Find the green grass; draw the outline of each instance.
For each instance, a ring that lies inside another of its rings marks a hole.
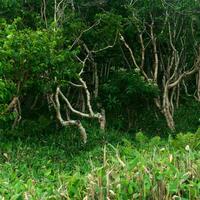
[[[79,139],[79,135],[73,130],[69,130],[52,134],[24,135],[18,136],[14,135],[2,134],[0,136],[0,199],[86,199],[117,199],[121,200],[134,199],[192,199],[190,200],[200,199],[200,133],[193,134],[189,133],[185,135],[180,134],[174,139],[170,137],[168,140],[163,140],[158,137],[148,138],[140,132],[135,137],[121,133],[110,131],[106,133],[100,133],[95,129],[90,128],[89,134],[89,142],[84,146]]]

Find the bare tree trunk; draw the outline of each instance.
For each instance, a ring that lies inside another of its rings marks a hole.
[[[176,107],[178,110],[179,106],[180,94],[180,85],[179,83],[176,89],[177,90],[176,95]]]
[[[197,98],[199,102],[200,100],[200,69],[198,70],[197,79]]]
[[[71,0],[71,7],[73,11],[74,13],[75,11],[75,9],[74,0]]]
[[[99,79],[98,74],[97,65],[95,62],[94,67],[94,86],[95,84],[94,97],[97,98],[98,97],[99,89]]]
[[[48,26],[47,21],[46,10],[47,4],[46,0],[42,0],[41,7],[41,16],[45,23],[46,29]]]
[[[166,106],[163,111],[164,115],[166,119],[167,124],[170,129],[170,130],[174,131],[175,129],[175,125],[173,117],[171,113],[170,112],[169,107]]]
[[[173,131],[175,130],[175,125],[173,117],[172,109],[170,108],[169,93],[167,82],[164,89],[163,98],[163,102],[162,107],[163,111],[162,109],[164,116],[165,116],[168,127]]]
[[[13,112],[15,113],[15,117],[14,121],[12,125],[12,128],[13,130],[20,121],[21,119],[21,106],[20,102],[19,97],[15,96],[10,103],[6,109],[3,113],[0,113],[1,114],[3,115],[4,114],[8,112]]]
[[[106,120],[105,111],[104,109],[101,109],[101,117],[99,118],[100,128],[101,130],[105,131],[106,124]]]

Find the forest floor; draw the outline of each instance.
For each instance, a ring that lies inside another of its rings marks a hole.
[[[134,136],[114,131],[110,131],[106,133],[101,133],[94,129],[90,131],[89,140],[87,144],[83,145],[80,141],[79,135],[74,135],[72,130],[52,134],[24,135],[21,136],[0,134],[0,199],[74,199],[99,199],[97,200],[110,199],[173,199],[190,200],[200,199],[200,134],[198,130],[195,134],[188,133],[187,135],[179,134],[174,138],[162,139],[157,136],[149,138],[142,133],[138,133]]]

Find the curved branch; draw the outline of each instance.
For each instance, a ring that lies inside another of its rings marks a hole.
[[[57,91],[56,92],[58,95],[59,93],[62,98],[66,103],[70,110],[74,113],[82,117],[90,118],[91,116],[89,114],[83,113],[74,109],[71,104],[65,96],[61,91],[59,87],[57,87]]]
[[[55,96],[55,100],[56,102],[53,101],[53,98],[52,100],[54,107],[56,111],[57,118],[60,122],[62,126],[68,126],[73,125],[77,126],[83,139],[83,142],[86,143],[87,141],[87,134],[84,127],[82,125],[80,121],[78,120],[66,120],[68,121],[63,120],[62,116],[61,115],[60,108],[59,93],[60,93],[59,88],[57,88]]]

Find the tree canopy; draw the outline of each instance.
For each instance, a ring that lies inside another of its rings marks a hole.
[[[22,125],[24,121],[37,119],[43,116],[50,121],[66,126],[74,125],[78,127],[86,143],[87,138],[86,131],[82,123],[83,119],[96,119],[103,130],[113,121],[120,120],[127,129],[139,128],[138,122],[141,118],[142,113],[149,109],[154,111],[153,118],[163,116],[166,120],[166,124],[172,131],[176,131],[176,123],[174,119],[174,114],[185,100],[190,101],[200,101],[200,31],[199,2],[195,0],[142,0],[125,0],[121,1],[107,0],[97,0],[93,1],[83,0],[76,1],[70,0],[0,0],[0,114],[1,124],[14,128]]]

